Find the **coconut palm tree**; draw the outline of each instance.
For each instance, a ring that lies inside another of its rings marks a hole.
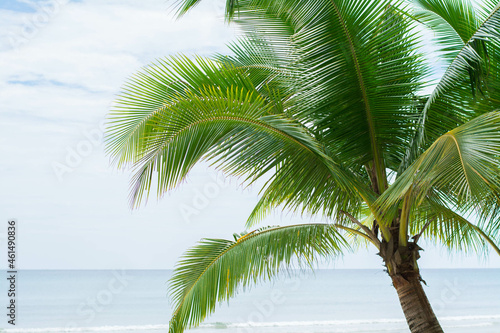
[[[227,0],[226,19],[238,26],[242,36],[229,46],[229,55],[190,59],[181,55],[161,59],[137,72],[126,84],[111,113],[107,133],[107,151],[119,167],[132,166],[136,172],[132,180],[131,205],[138,206],[154,186],[159,197],[179,184],[199,160],[206,160],[229,176],[239,177],[243,187],[265,179],[258,203],[245,224],[248,229],[277,209],[317,218],[324,222],[272,227],[236,234],[233,240],[205,239],[187,251],[175,269],[169,289],[175,306],[169,332],[180,332],[197,325],[215,309],[216,304],[233,296],[240,287],[271,278],[289,266],[308,265],[321,258],[333,258],[359,245],[376,247],[395,288],[411,332],[443,332],[422,288],[418,264],[421,239],[427,239],[454,251],[474,251],[483,256],[491,248],[500,254],[500,104],[500,13],[498,2],[485,0],[479,7],[466,0],[419,0],[411,3],[395,0]],[[184,0],[177,5],[181,16],[200,0]],[[429,55],[431,42],[438,57]]]

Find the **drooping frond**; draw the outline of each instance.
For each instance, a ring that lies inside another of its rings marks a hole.
[[[400,174],[408,167],[422,151],[429,147],[437,138],[451,129],[461,125],[479,115],[496,109],[500,100],[500,68],[499,64],[500,46],[500,3],[486,16],[475,13],[468,1],[417,0],[425,9],[425,14],[422,19],[434,28],[440,43],[449,60],[449,64],[444,73],[428,98],[420,114],[414,137],[410,143],[405,157],[399,169]],[[426,15],[432,17],[426,19]]]
[[[156,115],[169,106],[169,101],[187,97],[188,94],[201,95],[207,89],[216,87],[223,91],[238,87],[239,93],[244,94],[256,91],[248,77],[240,72],[232,69],[222,70],[216,63],[207,59],[197,58],[195,62],[184,56],[179,56],[162,59],[138,72],[126,82],[116,102],[117,104],[110,113],[106,139],[106,152],[113,157],[118,166],[136,162],[143,157],[139,153],[142,146],[144,145],[142,135],[149,130],[151,121]],[[253,98],[258,98],[257,92]]]
[[[415,18],[429,27],[435,34],[435,41],[440,49],[440,58],[452,61],[474,34],[481,23],[479,17],[476,13],[475,9],[471,2],[467,0],[413,0],[416,5],[415,12]]]
[[[221,239],[205,239],[185,253],[175,270],[170,282],[170,294],[173,301],[175,310],[171,319],[169,333],[181,333],[187,328],[196,326],[214,310],[217,303],[228,299],[235,295],[241,287],[247,287],[259,281],[272,278],[283,268],[290,267],[296,262],[309,265],[319,257],[330,257],[338,255],[347,248],[347,243],[332,225],[325,224],[306,224],[292,226],[265,228],[238,236],[234,241]]]
[[[416,238],[421,238],[429,240],[434,243],[441,244],[449,250],[458,251],[479,253],[486,254],[490,248],[500,255],[500,233],[492,230],[488,228],[488,223],[485,223],[479,219],[479,223],[474,223],[469,220],[474,215],[469,213],[469,219],[458,213],[459,207],[450,208],[443,202],[438,193],[433,193],[426,197],[412,216],[409,231]]]
[[[251,226],[261,221],[271,213],[274,209],[279,207],[287,211],[303,215],[320,215],[324,218],[332,220],[339,220],[342,210],[351,212],[352,214],[357,215],[361,208],[362,201],[354,202],[349,193],[342,190],[331,176],[321,170],[321,165],[314,165],[310,164],[299,170],[292,165],[283,162],[270,177],[260,194],[260,198],[253,210],[247,222],[247,226]],[[357,187],[361,189],[365,188],[361,195],[366,198],[368,203],[372,202],[376,197],[368,191],[364,184],[353,179],[353,184],[358,183]]]
[[[241,38],[235,42],[227,45],[234,55],[228,56],[220,54],[215,57],[218,61],[227,66],[245,70],[256,87],[260,89],[262,93],[273,94],[280,94],[279,99],[285,104],[289,103],[291,97],[298,92],[298,82],[292,67],[290,51],[291,45],[287,44],[286,51],[278,52],[276,44],[271,45],[268,41],[262,39],[255,35],[250,35],[245,38]],[[282,109],[287,110],[286,105]]]
[[[141,201],[142,195],[150,191],[154,174],[158,179],[158,196],[176,186],[200,159],[206,158],[228,174],[245,177],[249,183],[284,166],[293,172],[290,178],[314,167],[319,177],[330,177],[344,196],[341,202],[331,201],[347,209],[369,195],[368,189],[354,180],[350,174],[325,153],[325,149],[310,133],[307,128],[286,115],[279,100],[273,95],[265,94],[266,88],[262,87],[263,93],[254,85],[245,70],[227,66],[205,59],[198,59],[196,63],[185,58],[171,58],[141,71],[127,85],[115,111],[111,113],[110,126],[107,139],[109,153],[122,164],[131,163],[137,170],[132,189],[132,203],[137,204]],[[306,192],[313,185],[307,185]]]
[[[415,205],[419,206],[432,191],[440,194],[441,200],[463,211],[474,212],[479,215],[486,214],[492,219],[500,217],[500,216],[491,216],[491,206],[497,205],[500,192],[500,111],[494,111],[478,117],[444,134],[437,140],[398,178],[388,191],[383,194],[376,203],[382,211],[387,211],[392,207],[396,207],[409,191],[413,193]]]
[[[496,235],[496,237],[500,237],[500,195],[497,193],[491,193],[489,197],[485,200],[488,204],[481,207],[481,210],[474,212],[477,214],[477,218],[481,223],[482,229],[483,227],[488,234]]]

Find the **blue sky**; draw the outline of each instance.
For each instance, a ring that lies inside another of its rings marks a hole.
[[[196,167],[183,185],[159,201],[154,198],[145,206],[132,212],[128,206],[128,187],[130,172],[117,171],[110,166],[102,145],[102,122],[122,84],[133,72],[157,58],[176,53],[207,55],[226,51],[225,44],[236,35],[220,18],[223,1],[207,1],[181,20],[175,21],[169,10],[170,3],[163,0],[135,1],[131,0],[35,1],[8,1],[0,2],[0,155],[0,182],[2,189],[0,204],[0,229],[11,218],[17,218],[20,224],[19,237],[19,260],[21,269],[42,269],[171,268],[184,250],[203,237],[232,237],[232,233],[243,231],[246,218],[257,200],[257,187],[245,190],[239,189],[237,180],[228,180],[203,165]],[[500,259],[492,256],[490,260],[478,260],[474,257],[450,256],[444,251],[430,248],[422,254],[421,266],[426,267],[500,267]],[[348,255],[333,265],[340,268],[382,268],[382,263],[374,253],[362,251],[360,255]],[[262,224],[273,225],[301,221],[285,214],[276,213]]]

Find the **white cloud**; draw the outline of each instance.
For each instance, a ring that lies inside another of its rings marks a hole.
[[[65,163],[70,150],[76,150],[79,144],[88,140],[83,132],[96,129],[108,111],[111,102],[126,78],[139,68],[156,58],[180,52],[190,54],[196,50],[205,55],[224,50],[224,44],[232,38],[233,33],[214,12],[213,6],[200,7],[190,15],[175,23],[163,0],[149,1],[88,1],[63,5],[17,49],[6,43],[13,36],[20,36],[35,19],[32,13],[17,13],[5,10],[0,10],[0,40],[3,44],[0,50],[0,103],[2,118],[0,123],[2,160],[0,182],[5,196],[0,204],[1,212],[18,218],[23,226],[20,237],[23,241],[22,262],[26,268],[109,268],[110,261],[121,267],[150,267],[134,256],[141,244],[149,252],[159,253],[155,268],[172,266],[178,254],[200,237],[213,219],[207,217],[207,227],[185,239],[178,237],[185,225],[177,208],[178,204],[191,200],[194,184],[172,193],[167,202],[155,204],[154,198],[149,206],[131,213],[127,202],[129,173],[118,173],[110,168],[101,143],[92,145],[92,152],[86,156],[59,183],[52,166],[54,162]],[[238,231],[242,226],[244,217],[239,217]],[[173,225],[166,221],[166,215],[173,219]],[[203,179],[204,167],[197,170]],[[126,246],[131,239],[134,247]],[[172,245],[179,249],[172,253]]]

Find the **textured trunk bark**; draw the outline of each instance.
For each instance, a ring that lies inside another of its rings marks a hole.
[[[414,272],[411,274],[404,274],[405,276],[398,274],[391,276],[394,286],[398,294],[402,308],[411,332],[414,333],[444,333],[433,311],[421,284],[419,272]]]

